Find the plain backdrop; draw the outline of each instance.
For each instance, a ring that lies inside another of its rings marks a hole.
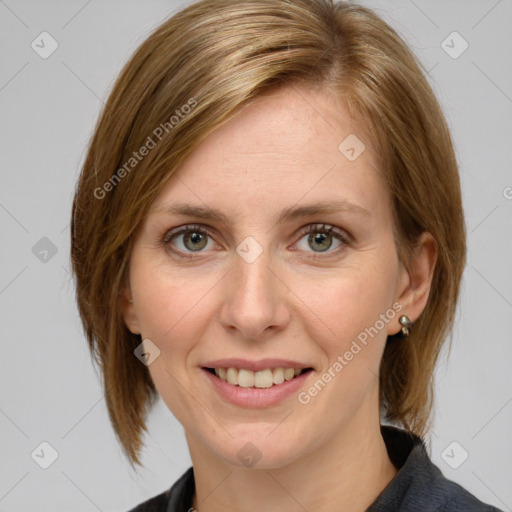
[[[113,434],[98,378],[92,364],[74,302],[74,288],[69,271],[69,220],[75,181],[100,109],[123,63],[154,28],[189,2],[156,0],[142,1],[32,1],[0,0],[0,221],[1,231],[0,298],[2,350],[0,365],[0,511],[16,512],[65,510],[70,512],[101,511],[122,512],[166,489],[191,465],[183,430],[160,399],[151,416],[140,475],[132,472]],[[512,510],[512,380],[511,376],[512,260],[512,121],[512,2],[508,0],[379,0],[361,2],[373,8],[398,31],[421,59],[452,128],[460,167],[468,231],[469,260],[465,275],[451,354],[443,353],[436,374],[435,422],[428,439],[433,460],[447,477],[459,483],[482,500],[505,510]],[[46,59],[41,54],[59,44]]]

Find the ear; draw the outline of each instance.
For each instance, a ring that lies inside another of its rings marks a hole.
[[[132,301],[132,296],[130,288],[129,283],[123,284],[119,293],[119,306],[125,323],[128,329],[134,334],[141,334],[141,332],[138,321],[135,305]]]
[[[420,237],[412,255],[408,266],[401,264],[401,271],[396,301],[402,305],[399,315],[396,316],[396,321],[388,324],[389,328],[388,334],[392,335],[400,332],[401,326],[398,320],[401,315],[407,315],[413,323],[417,320],[423,311],[427,303],[431,288],[434,270],[437,259],[437,244],[432,235],[428,232],[424,232]]]

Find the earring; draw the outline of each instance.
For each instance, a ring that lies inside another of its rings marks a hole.
[[[135,302],[131,299],[129,299],[129,302],[131,303]]]
[[[413,324],[410,319],[407,315],[403,315],[399,317],[399,322],[402,326],[401,331],[403,336],[406,337],[410,335],[410,331],[412,327]]]

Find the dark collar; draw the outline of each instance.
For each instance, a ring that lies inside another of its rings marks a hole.
[[[409,493],[416,494],[426,482],[424,477],[432,476],[435,470],[439,471],[432,463],[427,453],[425,445],[421,438],[405,430],[386,425],[381,425],[381,432],[391,461],[398,470],[398,472],[385,489],[379,495],[366,512],[381,512],[395,510],[402,510],[404,498]],[[422,478],[418,478],[420,471]]]
[[[406,512],[419,511],[423,512],[490,511],[500,512],[499,509],[486,505],[456,483],[446,479],[437,466],[433,464],[428,455],[423,441],[417,436],[397,427],[381,425],[381,431],[390,459],[398,470],[397,474],[365,512]],[[164,496],[168,498],[166,512],[187,511],[192,509],[192,504],[195,487],[193,467],[190,467],[174,484]]]

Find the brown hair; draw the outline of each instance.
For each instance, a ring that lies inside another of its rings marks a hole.
[[[465,229],[457,165],[448,128],[437,101],[422,72],[422,67],[395,31],[370,10],[356,5],[325,0],[204,0],[182,10],[163,23],[142,43],[120,74],[100,116],[77,185],[72,211],[71,234],[72,269],[76,278],[78,308],[91,351],[102,372],[107,408],[116,434],[131,464],[140,464],[139,456],[148,408],[158,395],[147,369],[133,354],[142,339],[128,330],[120,312],[119,294],[125,279],[134,235],[152,202],[166,182],[201,140],[236,114],[240,108],[265,91],[299,80],[311,85],[326,86],[347,102],[352,111],[358,112],[378,144],[381,162],[393,199],[397,253],[406,265],[419,234],[428,230],[439,246],[429,301],[407,340],[388,338],[381,365],[380,382],[381,402],[386,418],[423,437],[429,425],[432,404],[433,372],[442,344],[452,328],[466,252]]]

